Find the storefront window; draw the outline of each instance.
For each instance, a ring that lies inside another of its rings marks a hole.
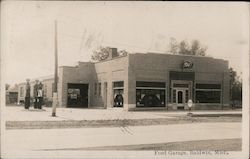
[[[220,103],[221,92],[219,91],[196,91],[196,103]]]
[[[136,92],[136,103],[137,107],[164,107],[165,105],[165,90],[149,89],[137,89]]]
[[[136,106],[139,107],[164,107],[165,105],[165,95],[166,83],[164,82],[156,82],[140,81],[136,81]]]
[[[221,103],[221,84],[196,84],[196,101],[194,102],[199,103]]]

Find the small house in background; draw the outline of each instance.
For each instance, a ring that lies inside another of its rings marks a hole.
[[[18,86],[17,85],[15,86],[14,87],[7,90],[6,91],[6,103],[7,105],[12,104],[17,104],[18,102]]]

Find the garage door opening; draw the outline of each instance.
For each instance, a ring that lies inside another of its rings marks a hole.
[[[69,83],[68,86],[67,96],[68,98],[67,103],[67,107],[85,108],[89,107],[88,106],[88,84],[77,84]]]

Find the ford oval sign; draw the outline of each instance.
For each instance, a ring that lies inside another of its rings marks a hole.
[[[191,61],[185,60],[183,63],[183,68],[186,69],[192,69],[193,67],[193,63]]]

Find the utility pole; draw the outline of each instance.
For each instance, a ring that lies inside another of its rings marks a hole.
[[[56,117],[56,109],[58,102],[58,93],[57,89],[58,77],[58,57],[57,42],[57,21],[55,20],[55,45],[54,56],[55,60],[54,81],[53,96],[52,112],[52,117]]]

